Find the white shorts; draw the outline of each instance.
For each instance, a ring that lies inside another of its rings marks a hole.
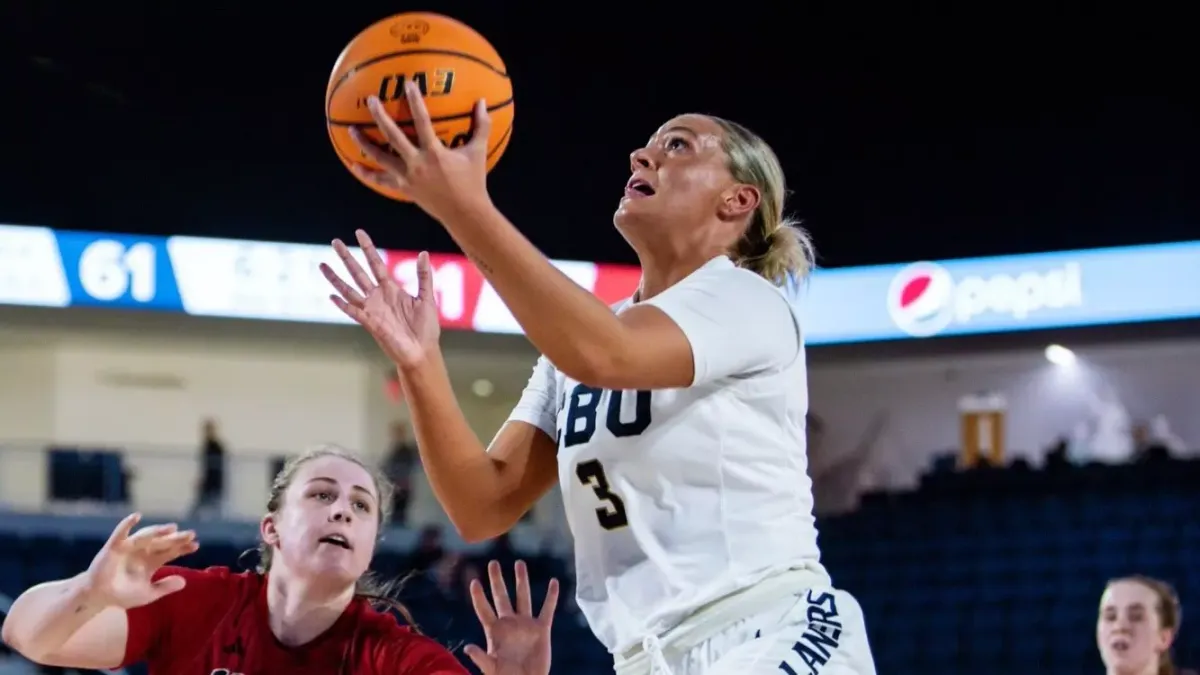
[[[666,644],[661,647],[660,658],[638,659],[640,675],[875,675],[875,669],[860,605],[849,593],[828,587],[815,587],[797,594],[790,595],[764,610],[727,626],[699,644],[683,649]],[[618,662],[617,675],[639,675]]]

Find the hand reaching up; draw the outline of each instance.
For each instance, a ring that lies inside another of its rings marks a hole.
[[[336,291],[330,298],[338,308],[369,332],[389,358],[399,367],[408,367],[420,364],[428,355],[436,350],[440,333],[439,317],[433,286],[432,272],[428,253],[421,253],[417,261],[418,293],[412,297],[392,278],[382,257],[366,233],[358,229],[356,235],[370,269],[369,275],[359,264],[342,241],[334,240],[333,246],[355,286],[350,285],[324,263],[319,269]]]
[[[483,627],[487,642],[487,651],[474,645],[466,647],[466,653],[484,675],[546,675],[550,672],[551,654],[550,634],[559,593],[558,581],[553,579],[549,582],[546,597],[538,614],[533,615],[529,576],[526,564],[520,560],[516,564],[516,606],[514,610],[498,561],[491,561],[487,567],[493,602],[489,604],[480,580],[472,581],[470,591],[473,607]]]

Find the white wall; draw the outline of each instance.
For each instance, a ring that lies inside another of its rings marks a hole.
[[[51,348],[21,341],[6,341],[0,341],[0,443],[0,504],[10,502],[21,508],[32,508],[43,502],[45,490],[44,465],[41,453],[28,451],[36,442],[53,436],[55,387],[54,380],[54,353]],[[6,449],[17,445],[21,450]]]
[[[389,423],[406,418],[406,410],[386,397],[384,384],[389,368],[372,341],[356,327],[269,324],[115,312],[35,311],[0,308],[0,503],[39,509],[45,502],[45,446],[51,443],[122,447],[137,477],[132,486],[135,506],[152,513],[171,514],[187,510],[194,495],[200,422],[205,416],[216,418],[235,465],[230,474],[233,512],[255,516],[265,503],[270,456],[295,452],[318,442],[335,442],[378,460],[387,451]],[[526,345],[512,340],[480,343],[478,336],[446,335],[451,376],[471,426],[485,443],[494,435],[519,395],[535,356]],[[422,480],[418,480],[418,497],[411,510],[418,522],[444,522],[444,515]],[[494,382],[495,393],[484,399],[470,393],[471,383],[482,376]]]
[[[199,416],[211,416],[219,420],[222,434],[241,450],[287,452],[324,439],[361,448],[366,430],[366,362],[289,353],[283,349],[267,352],[246,348],[243,352],[215,353],[195,345],[64,345],[56,354],[54,437],[60,442],[152,445],[164,452],[192,452],[196,444]]]
[[[54,394],[54,352],[47,347],[25,344],[0,344],[0,429],[4,429],[4,437],[14,439],[41,439],[52,433],[53,427],[52,409]]]
[[[320,442],[335,442],[351,448],[363,447],[367,424],[367,365],[364,361],[289,352],[285,347],[267,351],[248,345],[236,350],[212,350],[196,344],[71,344],[62,346],[56,354],[55,421],[53,438],[59,443],[133,448],[126,460],[138,478],[133,484],[133,500],[141,508],[154,513],[173,513],[187,508],[194,492],[190,487],[199,475],[196,454],[200,418],[210,416],[219,421],[221,435],[241,458],[236,470],[231,472],[233,507],[237,512],[258,510],[265,501],[270,456],[290,453]]]

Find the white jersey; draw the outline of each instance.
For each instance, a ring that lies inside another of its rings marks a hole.
[[[662,310],[683,330],[693,349],[695,375],[691,387],[650,391],[606,391],[580,384],[558,371],[542,356],[510,420],[533,424],[558,441],[558,467],[568,521],[574,537],[578,603],[598,638],[612,653],[620,653],[651,635],[659,636],[707,604],[790,569],[807,567],[821,573],[806,456],[807,389],[805,355],[798,321],[781,290],[722,255],[646,303]]]

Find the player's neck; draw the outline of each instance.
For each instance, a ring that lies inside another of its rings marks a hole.
[[[271,631],[281,643],[290,646],[302,645],[312,641],[332,627],[353,599],[354,587],[340,588],[323,587],[313,584],[284,579],[283,575],[273,574],[268,576],[267,599]]]
[[[641,260],[642,276],[635,298],[637,302],[645,301],[661,293],[693,273],[711,260],[713,256],[689,256],[666,258],[661,257]]]

